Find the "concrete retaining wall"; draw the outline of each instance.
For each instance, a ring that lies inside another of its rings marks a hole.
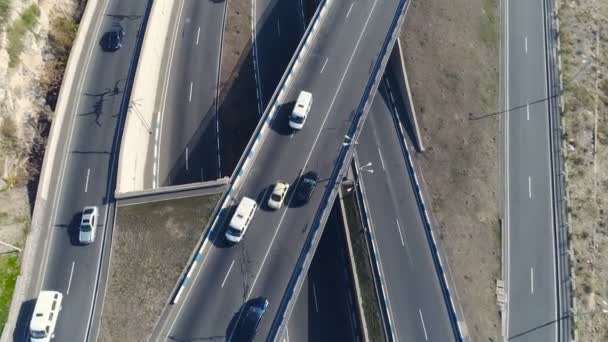
[[[115,194],[144,190],[144,178],[148,158],[154,157],[148,155],[149,148],[155,141],[154,129],[157,125],[158,111],[156,106],[159,87],[162,83],[161,74],[163,54],[168,41],[169,28],[172,16],[172,10],[178,2],[167,0],[155,0],[150,13],[149,21],[154,24],[148,26],[144,38],[135,76],[121,145]],[[159,153],[156,149],[153,153]]]

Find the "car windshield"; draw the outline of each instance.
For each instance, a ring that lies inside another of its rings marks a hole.
[[[231,227],[229,227],[227,231],[228,234],[232,236],[238,237],[241,236],[241,231],[233,228]]]
[[[83,224],[85,225],[81,225],[81,231],[82,231],[86,232],[91,231],[91,226],[88,224]]]
[[[272,200],[275,201],[279,201],[281,200],[281,196],[278,194],[272,194],[271,197]]]
[[[304,118],[299,116],[293,116],[291,117],[291,121],[292,121],[296,123],[302,123],[304,120]]]
[[[38,331],[34,330],[30,331],[31,338],[35,338],[39,339],[44,338],[47,336],[45,331]]]

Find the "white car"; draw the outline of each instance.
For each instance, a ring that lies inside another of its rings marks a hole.
[[[267,204],[270,209],[280,209],[283,203],[289,188],[289,183],[280,181],[275,184],[272,192],[269,198]]]
[[[88,206],[83,209],[80,227],[79,228],[79,242],[82,244],[90,244],[94,242],[96,233],[96,228],[98,221],[98,208],[95,206]]]

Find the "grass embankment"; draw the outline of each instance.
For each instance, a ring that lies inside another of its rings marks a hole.
[[[20,269],[20,260],[17,254],[7,255],[0,256],[0,331],[2,331],[7,320],[10,308],[12,298],[16,282]]]
[[[7,37],[8,41],[7,50],[9,57],[9,66],[14,67],[20,63],[20,56],[23,50],[24,46],[23,40],[26,33],[34,27],[38,22],[40,14],[40,9],[37,4],[33,4],[24,10],[19,19],[14,22],[7,32]]]
[[[361,293],[362,303],[370,340],[376,342],[381,342],[385,340],[382,314],[380,308],[378,294],[375,288],[374,277],[368,249],[366,234],[356,202],[356,199],[352,192],[343,191],[344,208],[346,215],[354,257],[359,285]]]
[[[117,211],[117,219],[114,229],[111,264],[106,298],[102,315],[99,341],[144,341],[150,334],[181,273],[187,265],[189,257],[201,235],[221,195],[220,193],[204,196],[187,198],[119,207]]]

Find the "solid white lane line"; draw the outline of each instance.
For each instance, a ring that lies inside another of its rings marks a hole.
[[[188,164],[189,166],[188,160],[189,162],[189,154],[188,156],[189,152],[188,147],[186,147],[185,154],[185,158],[186,170],[188,170]]]
[[[353,7],[354,3],[351,3],[351,4],[348,11],[347,10],[346,18],[348,18],[350,14]]]
[[[68,294],[68,296],[70,291],[71,285],[75,264],[74,260],[72,263],[71,270],[67,287],[66,294]]]
[[[525,38],[525,52],[527,55],[528,49],[528,44],[527,35]]]
[[[379,147],[377,148],[379,155],[383,170],[385,170],[385,166],[382,155],[381,150],[380,151]]]
[[[403,247],[405,247],[405,244],[402,233],[399,221],[396,219],[397,226],[399,233],[401,241]]]
[[[234,260],[233,260],[225,276],[221,285],[222,289],[223,288],[228,277],[233,266],[235,262]]]
[[[85,183],[85,187],[84,192],[86,193],[88,190],[88,186],[90,174],[90,168],[87,169],[87,174]]]
[[[280,33],[280,23],[278,19],[277,21],[277,26],[278,36],[282,35]]]
[[[200,27],[198,27],[196,41],[196,45],[200,44],[199,43],[200,33]]]
[[[317,313],[319,312],[317,298],[316,292],[316,288],[314,284],[314,283],[312,284],[313,288],[313,294],[315,305],[315,309]]]
[[[348,73],[350,66],[355,55],[363,35],[366,31],[370,19],[379,0],[374,0],[372,7],[361,31],[353,51],[350,57],[344,72],[341,78],[333,98],[322,122],[312,146],[302,169],[305,170],[314,150],[328,118],[345,78]],[[250,298],[260,274],[282,224],[282,222],[286,214],[287,210],[284,210],[280,220],[275,231],[256,275],[251,285],[249,292],[246,297],[246,301]],[[288,207],[293,197],[293,193],[287,200]],[[293,188],[297,190],[298,183],[296,183]],[[298,175],[298,180],[301,177],[302,171]],[[255,162],[255,158],[249,162]]]
[[[529,122],[530,118],[529,103],[528,104],[527,102],[526,107],[527,115],[527,119]]]
[[[189,98],[189,102],[191,102],[192,96],[193,86],[193,82],[191,82],[190,85]]]
[[[428,337],[425,325],[423,316],[420,308],[419,310],[419,314],[423,329],[425,337],[425,340],[428,341]]]
[[[531,176],[529,176],[528,180],[529,190],[528,188],[529,192],[529,198],[532,198],[532,194],[531,185],[532,181]]]
[[[326,58],[326,61],[324,63],[320,72],[320,74],[322,74],[328,61],[328,58]]]
[[[531,285],[531,292],[533,295],[534,291],[534,273],[533,268],[530,269]]]
[[[286,339],[285,337],[284,341],[287,340],[285,341],[289,342],[289,336],[288,327],[286,327]]]

